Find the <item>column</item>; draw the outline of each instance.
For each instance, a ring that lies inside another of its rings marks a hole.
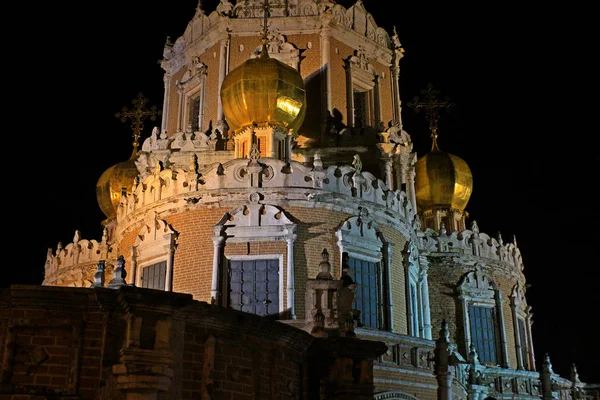
[[[228,54],[230,38],[229,37],[229,32],[227,33],[228,37],[220,42],[220,52],[219,75],[219,93],[221,88],[222,83],[224,80],[227,73],[228,61]],[[218,103],[217,120],[224,120],[224,115],[222,103],[220,95],[218,98]]]
[[[171,79],[171,75],[167,73],[163,76],[164,88],[164,92],[163,105],[162,116],[161,133],[167,132],[168,128],[168,119],[170,107],[170,101]]]
[[[453,377],[452,368],[450,362],[450,357],[452,353],[450,349],[449,337],[449,333],[447,329],[447,323],[443,319],[439,337],[436,341],[436,346],[434,352],[434,373],[438,382],[437,395],[437,400],[452,400],[452,383]]]
[[[428,288],[428,280],[427,269],[423,269],[422,276],[422,284],[423,292],[422,296],[423,300],[424,329],[424,338],[428,339],[432,339],[432,331],[430,315],[429,293]]]
[[[211,303],[215,303],[219,302],[219,298],[220,292],[218,286],[219,269],[220,261],[221,247],[224,241],[224,236],[212,236],[213,244],[213,267],[211,287]]]
[[[462,301],[463,315],[463,321],[465,341],[465,345],[466,351],[468,351],[471,343],[471,337],[469,317],[468,310],[467,299],[462,295],[458,297]]]
[[[165,291],[172,291],[172,281],[173,259],[173,251],[174,247],[172,243],[173,239],[171,236],[170,242],[168,246],[168,250],[166,264],[165,287]]]
[[[394,65],[390,68],[391,76],[392,93],[393,109],[393,123],[398,125],[398,126],[402,127],[401,112],[401,104],[399,86],[399,78],[400,72],[399,63],[400,59],[395,57],[394,61]]]
[[[517,369],[522,371],[524,363],[522,357],[520,338],[519,331],[519,321],[518,317],[516,300],[516,296],[511,296],[511,309],[513,321],[514,329],[515,342],[516,346],[517,360]]]
[[[295,290],[294,275],[294,243],[297,236],[295,235],[291,235],[286,239],[287,245],[287,271],[286,275],[287,285],[287,307],[289,310],[291,319],[296,319],[295,310],[294,294]]]
[[[178,92],[178,106],[177,127],[177,132],[179,132],[183,131],[183,126],[182,128],[183,120],[183,110],[184,106],[183,101],[183,89],[182,87],[178,85],[177,94]]]
[[[352,61],[347,60],[345,65],[346,73],[346,84],[347,106],[347,126],[353,128],[355,127],[354,108],[353,83],[352,85]]]
[[[533,347],[532,334],[531,327],[533,323],[532,319],[532,315],[529,309],[527,314],[526,321],[526,327],[529,346],[528,344],[528,352],[530,361],[529,370],[532,371],[536,371],[535,359],[535,355],[533,349],[535,348]]]
[[[328,113],[332,111],[331,96],[331,74],[330,67],[331,61],[330,56],[331,52],[330,43],[330,29],[323,29],[320,34],[321,56],[321,71],[323,75],[325,80],[324,85],[325,103],[327,110],[324,110]]]
[[[409,198],[413,207],[413,210],[416,215],[417,211],[416,195],[415,190],[415,171],[414,166],[410,166],[409,168],[408,166],[408,180],[407,191],[409,195]]]
[[[206,87],[206,69],[204,68],[199,71],[200,85],[199,101],[198,114],[197,116],[198,120],[198,126],[200,131],[205,131],[204,120],[205,109]],[[220,96],[217,97],[220,99]]]
[[[286,136],[285,139],[285,157],[284,161],[287,163],[291,164],[292,158],[292,150],[293,136],[293,132],[291,129]]]
[[[131,250],[131,279],[134,285],[139,287],[140,285],[140,278],[138,277],[137,270],[137,249],[134,245]]]
[[[384,179],[386,184],[390,190],[394,190],[393,182],[392,165],[392,161],[391,157],[387,156],[389,157],[384,157],[382,158],[383,164]]]
[[[497,289],[496,294],[496,302],[498,309],[498,317],[500,326],[500,330],[502,350],[502,355],[503,357],[501,365],[504,368],[509,368],[508,359],[508,352],[506,340],[506,333],[504,319],[503,315],[502,298],[502,292]]]
[[[373,89],[374,101],[374,117],[375,126],[378,127],[381,125],[383,125],[381,112],[380,81],[380,77],[377,75],[375,75],[375,84]]]
[[[391,268],[392,252],[390,248],[392,244],[386,242],[385,251],[387,271],[387,275],[386,278],[388,283],[388,287],[391,288],[392,284],[391,273]],[[393,298],[392,294],[393,290],[388,290],[387,296],[389,317],[389,325],[388,329],[392,332],[394,332],[394,323],[393,302]]]

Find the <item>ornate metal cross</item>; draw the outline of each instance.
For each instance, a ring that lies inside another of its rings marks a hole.
[[[141,91],[132,101],[132,103],[135,107],[130,111],[124,106],[121,111],[116,113],[115,116],[120,119],[123,123],[127,121],[127,119],[131,119],[131,127],[133,131],[133,139],[134,153],[136,152],[139,145],[139,139],[144,126],[143,122],[147,117],[152,121],[156,120],[157,116],[161,115],[161,111],[157,110],[157,106],[151,106],[149,109],[145,107],[149,100],[142,95]]]
[[[423,109],[428,113],[424,116],[429,123],[431,135],[435,144],[438,135],[437,132],[437,125],[439,118],[439,109],[448,109],[455,105],[447,99],[442,101],[438,99],[439,91],[433,89],[432,83],[429,83],[426,89],[421,90],[420,94],[423,98],[422,100],[419,96],[415,96],[412,102],[406,103],[409,107],[414,108],[416,112],[417,112]]]

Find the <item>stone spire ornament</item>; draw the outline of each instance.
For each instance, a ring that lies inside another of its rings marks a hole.
[[[122,255],[117,258],[117,265],[114,271],[114,278],[108,283],[107,287],[111,288],[115,288],[117,289],[127,284],[125,280],[127,274],[124,267],[125,261]]]
[[[333,279],[333,277],[330,272],[331,264],[330,266],[329,259],[329,255],[326,249],[323,249],[322,253],[321,254],[322,260],[319,265],[319,266],[320,271],[316,278],[317,279],[324,279],[329,280]]]

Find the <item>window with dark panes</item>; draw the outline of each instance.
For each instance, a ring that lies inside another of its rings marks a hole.
[[[355,127],[361,127],[368,126],[368,114],[369,116],[368,107],[368,92],[364,91],[360,91],[355,88],[353,93],[354,99],[354,107]]]
[[[497,363],[497,340],[494,308],[470,305],[469,308],[469,319],[470,325],[471,341],[477,352],[480,362],[485,363]]]
[[[262,316],[277,316],[279,313],[279,260],[275,259],[266,259],[264,260],[230,260],[229,271],[229,294],[228,299],[230,307],[240,311],[256,314]]]
[[[189,123],[193,132],[200,130],[199,124],[200,102],[200,95],[190,99],[189,112]]]
[[[379,301],[378,297],[379,287],[379,263],[357,259],[350,257],[348,260],[349,272],[351,277],[356,284],[355,292],[354,308],[360,311],[360,321],[365,327],[375,328],[379,328]]]
[[[141,283],[143,288],[147,288],[165,290],[166,272],[166,261],[165,261],[148,266],[142,268],[142,272]]]

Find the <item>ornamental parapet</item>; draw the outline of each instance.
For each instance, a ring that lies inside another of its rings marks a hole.
[[[455,231],[448,235],[443,227],[439,232],[428,228],[423,232],[419,232],[417,243],[421,255],[425,255],[434,253],[459,254],[469,255],[486,258],[507,263],[514,266],[518,271],[522,271],[524,267],[520,250],[517,246],[516,238],[512,243],[504,243],[500,234],[494,238],[485,233],[480,233],[476,222],[473,222],[471,229],[460,231]]]
[[[324,201],[332,201],[331,193],[356,203],[357,201],[368,202],[381,207],[398,219],[411,222],[414,218],[414,212],[405,192],[389,189],[385,183],[370,173],[347,165],[329,167],[325,169],[319,166],[307,166],[293,160],[290,164],[280,160],[270,159],[236,159],[223,163],[214,163],[204,167],[193,166],[187,170],[180,168],[162,168],[162,163],[157,162],[153,172],[134,182],[131,195],[123,196],[117,211],[117,223],[160,202],[197,202],[204,197],[217,193],[240,191],[250,191],[255,192],[292,189],[296,192],[302,190],[302,200],[309,202]]]
[[[55,251],[49,248],[47,254],[45,265],[45,271],[43,285],[83,287],[90,287],[93,283],[93,277],[97,270],[97,264],[102,260],[106,261],[106,274],[112,274],[117,258],[117,256],[112,247],[108,242],[106,228],[103,237],[101,241],[81,239],[79,231],[76,231],[72,242],[63,247],[62,243],[59,243]]]

